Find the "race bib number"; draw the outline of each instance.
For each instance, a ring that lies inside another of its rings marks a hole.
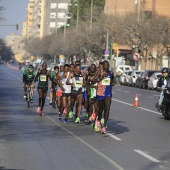
[[[45,75],[40,75],[40,81],[44,81],[43,82],[47,81],[47,76]]]
[[[110,85],[110,78],[107,77],[102,80],[102,85]]]
[[[75,86],[77,88],[81,88],[83,85],[84,84],[80,81],[76,81]]]

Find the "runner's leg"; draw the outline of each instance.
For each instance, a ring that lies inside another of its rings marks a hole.
[[[111,101],[111,97],[108,97],[104,99],[105,106],[104,111],[104,127],[106,127],[109,116],[110,109]]]

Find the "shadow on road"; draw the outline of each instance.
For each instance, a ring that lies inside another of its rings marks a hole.
[[[9,169],[4,167],[0,167],[0,170],[25,170],[23,169]]]
[[[121,125],[124,123],[126,122],[124,122],[119,120],[109,119],[108,122],[108,131],[112,133],[112,131],[115,135],[120,134],[127,132],[129,132],[130,131],[128,127]]]

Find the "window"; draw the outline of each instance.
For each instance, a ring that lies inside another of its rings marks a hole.
[[[65,24],[64,22],[58,22],[57,24],[57,28],[63,27]]]
[[[144,15],[145,19],[151,19],[152,15],[152,11],[144,11]]]
[[[56,16],[56,13],[50,13],[50,18],[54,18],[55,20]]]
[[[58,18],[65,18],[66,14],[64,13],[58,13]]]
[[[55,9],[57,7],[57,3],[51,3],[51,9]]]
[[[59,3],[58,6],[59,9],[68,9],[68,3]]]
[[[55,28],[56,27],[56,23],[54,22],[50,22],[50,28]]]

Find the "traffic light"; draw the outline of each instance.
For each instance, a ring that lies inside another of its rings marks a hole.
[[[71,26],[70,25],[70,19],[67,19],[67,27]]]
[[[20,29],[19,28],[19,24],[16,24],[16,30]]]

